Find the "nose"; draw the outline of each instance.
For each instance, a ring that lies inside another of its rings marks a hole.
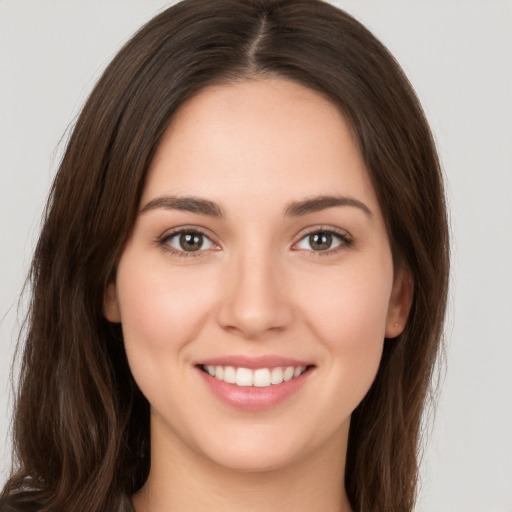
[[[247,339],[259,339],[267,333],[283,331],[292,323],[293,309],[286,292],[285,280],[282,272],[276,262],[269,256],[253,254],[239,257],[230,266],[223,281],[223,288],[222,299],[218,312],[218,321],[222,328],[237,333]]]

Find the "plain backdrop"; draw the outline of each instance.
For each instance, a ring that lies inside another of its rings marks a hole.
[[[446,177],[448,201],[451,212],[453,269],[447,329],[447,359],[446,374],[435,422],[421,467],[422,482],[417,512],[512,512],[512,83],[512,1],[502,0],[348,0],[335,2],[366,24],[389,48],[406,71],[421,100],[436,137]],[[9,430],[12,401],[9,380],[10,364],[21,317],[17,313],[17,302],[37,236],[42,208],[71,126],[96,79],[117,50],[139,26],[170,3],[159,0],[0,0],[0,482],[4,482],[10,462]]]

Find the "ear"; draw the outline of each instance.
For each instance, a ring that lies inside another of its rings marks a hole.
[[[116,284],[112,281],[107,287],[105,291],[103,305],[103,314],[107,320],[113,323],[117,323],[121,322],[121,318],[119,306],[117,299],[116,288]]]
[[[404,329],[406,324],[412,303],[414,290],[413,280],[409,268],[401,268],[395,276],[391,295],[388,308],[385,335],[386,338],[394,338],[400,335]]]

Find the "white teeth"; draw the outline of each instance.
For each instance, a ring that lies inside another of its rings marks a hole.
[[[253,385],[256,387],[266,387],[270,386],[271,382],[271,375],[270,370],[266,368],[258,369],[254,372],[253,381]]]
[[[254,385],[253,384],[253,373],[250,369],[244,368],[238,368],[236,372],[236,383],[238,386],[242,386],[246,387]]]
[[[306,370],[305,366],[296,367],[288,366],[290,367],[262,368],[254,370],[241,367],[237,368],[230,366],[218,366],[208,365],[203,367],[207,373],[219,380],[242,387],[268,387],[271,385],[277,385],[300,376]]]
[[[236,382],[236,371],[234,367],[226,367],[225,366],[224,371],[223,379],[219,379],[219,380],[223,380],[228,383],[235,384]]]
[[[282,368],[277,367],[277,368],[272,369],[271,378],[271,383],[275,385],[275,384],[279,384],[283,382],[283,372]]]
[[[295,367],[288,367],[284,370],[283,375],[283,379],[284,381],[288,381],[292,379],[294,376]]]

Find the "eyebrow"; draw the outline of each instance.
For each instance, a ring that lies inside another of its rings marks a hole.
[[[333,207],[354,207],[362,210],[371,220],[373,217],[373,213],[367,205],[357,199],[343,196],[317,196],[301,201],[293,202],[288,205],[285,210],[285,216],[301,216],[316,212]]]
[[[161,196],[150,201],[141,209],[141,213],[160,208],[167,209],[171,209],[190,212],[218,218],[225,217],[222,208],[214,202],[204,199],[192,196]]]
[[[221,207],[216,203],[212,201],[193,196],[160,196],[150,201],[141,209],[141,213],[160,208],[167,209],[171,209],[190,212],[222,219],[225,215]],[[334,207],[354,207],[360,209],[371,219],[373,215],[367,205],[357,199],[343,196],[316,196],[311,198],[300,201],[290,202],[285,210],[284,215],[296,217],[313,213]]]

